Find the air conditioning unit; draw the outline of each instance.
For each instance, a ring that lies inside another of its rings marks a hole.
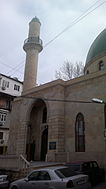
[[[2,90],[5,90],[7,88],[3,86],[2,85]]]
[[[3,144],[4,142],[4,140],[2,139],[0,139],[0,144]]]
[[[3,122],[0,122],[0,126],[3,126]]]

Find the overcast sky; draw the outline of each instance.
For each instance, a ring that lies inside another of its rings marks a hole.
[[[66,28],[68,27],[70,28],[65,31],[57,38],[47,45],[39,55],[38,72],[38,83],[41,84],[51,81],[55,79],[55,71],[63,65],[64,61],[68,60],[74,63],[77,61],[83,61],[85,64],[87,54],[90,47],[93,41],[97,36],[106,26],[106,4],[105,0],[43,0],[0,0],[0,73],[8,75],[8,76],[17,77],[22,81],[24,76],[25,56],[25,52],[23,50],[23,43],[28,35],[28,31],[29,23],[34,16],[36,16],[40,19],[41,23],[41,33],[40,37],[43,41],[44,46],[51,40],[53,39]],[[81,19],[79,21],[75,19]],[[72,23],[76,22],[76,24]]]

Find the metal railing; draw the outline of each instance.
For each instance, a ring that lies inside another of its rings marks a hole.
[[[30,170],[30,162],[28,162],[22,154],[19,156],[19,169],[25,171],[23,172],[27,172],[27,174]]]
[[[24,42],[24,45],[27,43],[31,44],[29,43],[34,43],[42,46],[43,45],[42,40],[38,37],[31,37],[27,38]]]

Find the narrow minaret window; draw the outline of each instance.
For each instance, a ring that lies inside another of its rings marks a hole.
[[[46,106],[43,110],[42,124],[43,123],[47,123],[47,110]]]
[[[33,18],[29,24],[29,32],[28,37],[24,42],[23,49],[25,50],[26,54],[26,62],[24,76],[23,92],[24,92],[30,89],[35,87],[38,84],[36,83],[37,77],[37,72],[38,60],[38,56],[39,52],[41,52],[43,48],[42,44],[42,40],[40,38],[40,28],[41,24],[38,18],[37,17]]]

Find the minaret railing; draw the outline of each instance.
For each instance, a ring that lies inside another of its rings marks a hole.
[[[38,44],[42,46],[43,45],[42,40],[38,37],[30,37],[26,39],[25,38],[24,45],[27,43],[30,43],[28,44],[33,43]]]

